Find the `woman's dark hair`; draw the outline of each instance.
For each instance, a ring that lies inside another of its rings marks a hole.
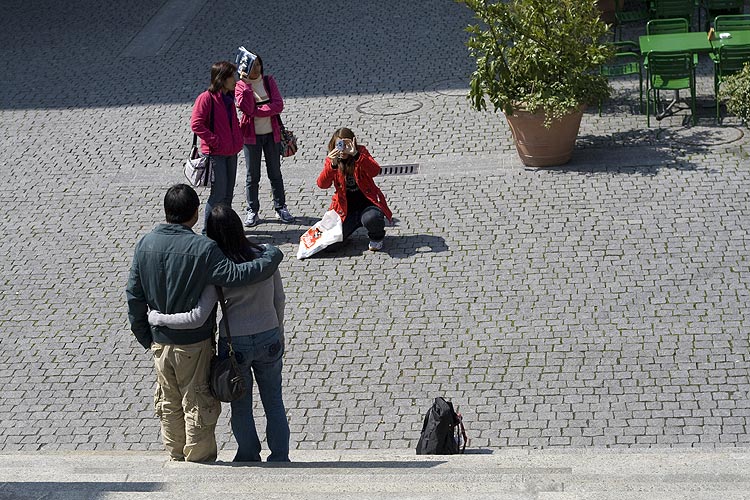
[[[228,258],[236,263],[240,263],[250,261],[256,258],[264,250],[261,246],[248,240],[244,233],[243,225],[240,218],[232,208],[224,204],[219,204],[212,209],[210,214],[206,223],[206,235],[210,238],[216,241],[219,247]]]
[[[263,63],[261,56],[256,54],[256,58],[259,64],[261,76],[264,74],[264,70]]]
[[[185,184],[177,184],[170,187],[164,197],[164,206],[166,222],[172,224],[180,224],[188,221],[192,219],[199,207],[200,203],[198,195],[193,188]]]
[[[328,152],[330,153],[335,147],[336,141],[339,139],[350,139],[355,142],[355,136],[352,130],[345,127],[341,127],[334,132],[328,144]],[[346,159],[340,159],[338,164],[340,169],[345,175],[349,176],[353,174],[355,166],[355,160],[353,156],[350,156]]]
[[[220,62],[214,63],[211,68],[211,81],[207,91],[213,92],[217,92],[222,90],[224,86],[224,82],[237,71],[237,67],[229,61],[221,61]]]

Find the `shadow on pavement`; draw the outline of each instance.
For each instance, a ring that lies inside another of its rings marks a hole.
[[[231,467],[248,467],[291,468],[302,469],[306,468],[333,469],[422,469],[431,468],[446,463],[446,461],[416,461],[395,460],[391,461],[330,461],[296,462],[277,463],[269,462],[216,462],[215,465]]]
[[[660,169],[666,168],[686,171],[699,170],[706,170],[706,166],[700,166],[689,160],[691,156],[708,154],[714,149],[717,139],[723,132],[702,127],[697,131],[690,127],[645,129],[645,123],[643,128],[603,135],[579,135],[576,144],[572,159],[568,164],[557,167],[542,168],[534,170],[562,173],[580,173],[636,174],[647,176],[656,175]]]
[[[383,250],[376,253],[384,253],[395,259],[409,258],[419,253],[442,253],[449,249],[442,236],[423,235],[405,235],[387,236],[385,241]],[[370,253],[368,249],[368,240],[363,230],[358,229],[354,236],[341,243],[337,243],[310,257],[307,259],[329,259],[355,256]],[[364,237],[357,237],[358,232]]]
[[[454,75],[466,75],[474,68],[464,44],[468,37],[464,30],[471,20],[470,10],[456,3],[433,0],[418,2],[356,2],[346,5],[346,17],[356,20],[356,29],[342,29],[339,23],[330,21],[341,17],[341,6],[334,2],[312,2],[296,0],[285,2],[282,16],[276,3],[265,0],[254,3],[251,19],[236,13],[248,10],[240,0],[228,0],[217,6],[207,1],[187,27],[176,20],[161,27],[169,36],[139,56],[129,56],[128,45],[145,31],[164,3],[139,0],[124,3],[92,2],[56,2],[44,0],[10,6],[0,22],[0,60],[4,71],[0,83],[0,109],[64,109],[176,103],[189,105],[208,86],[211,63],[221,60],[233,60],[237,47],[243,45],[262,56],[266,73],[275,75],[284,98],[344,95],[376,95],[427,91],[468,91],[468,78],[448,78]],[[29,68],[43,68],[32,90],[28,87]]]
[[[443,237],[430,235],[406,235],[392,238],[389,245],[384,248],[384,252],[393,258],[407,258],[419,253],[440,253],[448,251],[449,248]]]
[[[489,455],[494,454],[495,450],[487,448],[466,448],[466,449],[463,454],[470,455]]]

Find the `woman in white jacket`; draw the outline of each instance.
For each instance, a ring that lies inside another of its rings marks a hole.
[[[255,425],[252,409],[252,382],[255,377],[267,420],[266,433],[270,454],[268,461],[288,462],[290,433],[282,396],[282,359],[284,351],[284,336],[283,321],[285,298],[280,274],[278,270],[273,276],[262,282],[244,287],[224,288],[232,342],[242,372],[250,388],[244,397],[231,403],[231,425],[238,447],[234,462],[260,462],[261,446]],[[253,260],[263,251],[262,247],[249,241],[245,236],[241,218],[227,205],[219,205],[213,208],[207,222],[207,236],[214,240],[227,257],[237,263]],[[196,307],[187,313],[163,314],[157,311],[150,311],[148,316],[150,324],[167,326],[173,329],[191,329],[202,325],[207,321],[214,321],[218,295],[215,287],[209,286],[203,292]],[[223,321],[220,325],[219,356],[223,358],[229,357],[225,329]]]

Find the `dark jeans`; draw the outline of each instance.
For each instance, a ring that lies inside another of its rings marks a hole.
[[[369,206],[360,211],[349,212],[343,222],[343,239],[345,240],[359,227],[364,226],[368,233],[370,240],[377,241],[382,241],[385,237],[385,215],[380,209],[374,206]]]
[[[213,207],[219,204],[225,204],[231,207],[234,187],[236,179],[237,159],[237,155],[225,156],[211,155],[210,158],[214,175],[214,179],[211,185],[210,195],[206,204],[203,233],[205,235],[206,222],[210,214]]]
[[[259,208],[259,202],[258,198],[260,175],[261,156],[265,156],[266,169],[271,185],[275,209],[278,210],[286,205],[284,187],[281,168],[280,143],[274,142],[272,133],[256,135],[256,144],[244,144],[244,152],[247,171],[246,184],[246,196],[248,209],[258,214]]]

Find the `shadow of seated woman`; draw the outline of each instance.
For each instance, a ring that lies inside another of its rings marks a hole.
[[[392,258],[408,258],[420,253],[441,253],[450,250],[444,238],[440,236],[420,234],[422,235],[411,235],[391,236],[387,237],[381,253],[386,253]],[[309,258],[320,258],[347,257],[371,253],[367,251],[368,247],[366,233],[361,231],[365,237],[351,237],[341,242],[335,243],[315,254]]]

